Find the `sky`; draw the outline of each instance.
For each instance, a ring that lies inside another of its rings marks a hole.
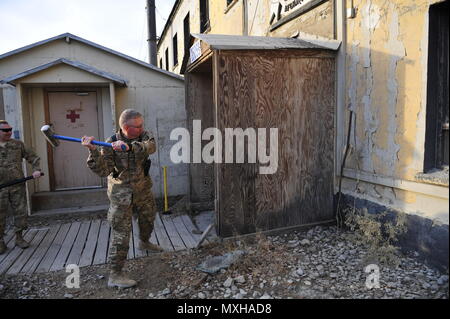
[[[148,61],[146,0],[13,0],[0,0],[0,54],[68,32],[80,37],[146,62]],[[155,0],[156,8],[157,36],[160,35],[173,6],[175,0]]]

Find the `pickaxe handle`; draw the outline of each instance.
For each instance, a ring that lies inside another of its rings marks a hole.
[[[70,137],[58,135],[53,135],[52,137],[57,139],[69,141],[81,143],[81,139],[77,138]],[[112,144],[110,143],[98,141],[92,140],[94,141],[91,141],[92,144],[107,147],[112,147]],[[122,150],[126,151],[126,146],[124,145],[122,145]]]
[[[2,184],[0,184],[0,189],[11,186],[25,182],[34,178],[33,176],[30,176],[23,178],[12,181]],[[41,176],[44,176],[44,173],[41,172]]]

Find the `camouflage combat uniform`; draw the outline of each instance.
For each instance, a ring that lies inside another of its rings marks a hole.
[[[138,216],[139,236],[142,241],[147,242],[152,232],[156,211],[156,207],[153,195],[151,191],[152,183],[150,176],[145,176],[143,165],[148,156],[156,151],[156,146],[152,133],[144,131],[137,139],[127,139],[120,131],[116,133],[116,140],[122,140],[130,146],[130,152],[119,152],[107,147],[98,148],[91,150],[87,162],[88,166],[93,172],[102,177],[108,176],[108,195],[110,202],[110,207],[108,213],[108,220],[112,228],[112,240],[109,255],[112,270],[118,272],[122,270],[128,252],[133,213]],[[106,142],[111,143],[113,138],[109,138]]]
[[[19,140],[11,139],[2,146],[0,144],[0,184],[19,179],[24,177],[22,166],[22,159],[26,159],[32,166],[32,171],[39,171],[40,159],[33,150],[25,146],[23,142]],[[22,183],[0,189],[0,240],[3,238],[5,229],[8,203],[10,204],[14,215],[14,220],[15,232],[21,232],[27,228],[27,204],[25,183]]]

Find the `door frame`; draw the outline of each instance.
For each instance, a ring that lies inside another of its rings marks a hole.
[[[104,141],[104,125],[103,121],[102,98],[102,89],[99,87],[89,87],[43,87],[45,121],[46,125],[50,123],[49,102],[49,93],[66,93],[96,92],[96,97],[97,111],[98,115],[99,139]],[[53,152],[53,148],[47,141],[47,152],[49,175],[49,179],[50,191],[55,192],[55,178],[54,169]],[[101,186],[102,188],[106,187],[106,179],[101,177]],[[89,189],[87,188],[79,188],[82,189]],[[57,190],[60,191],[65,191],[63,190]]]

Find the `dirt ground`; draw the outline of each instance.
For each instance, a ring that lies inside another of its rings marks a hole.
[[[127,261],[125,271],[139,283],[136,287],[127,289],[107,289],[108,265],[99,265],[80,268],[80,288],[67,288],[66,280],[71,273],[63,271],[29,275],[0,275],[0,299],[171,299],[175,298],[196,299],[338,299],[448,299],[448,272],[440,272],[417,260],[413,254],[409,256],[400,255],[400,264],[396,267],[378,264],[374,261],[368,261],[367,248],[355,241],[352,232],[339,230],[335,226],[325,227],[318,226],[309,230],[292,232],[276,236],[259,235],[243,240],[230,240],[209,244],[197,250],[157,253],[148,257]],[[245,252],[232,265],[213,274],[206,273],[198,269],[199,264],[215,256],[220,256],[239,250]],[[374,263],[379,269],[379,285],[368,289],[366,266]],[[33,224],[68,221],[69,216],[63,220],[34,219]],[[83,216],[75,218],[96,218],[100,216]]]

